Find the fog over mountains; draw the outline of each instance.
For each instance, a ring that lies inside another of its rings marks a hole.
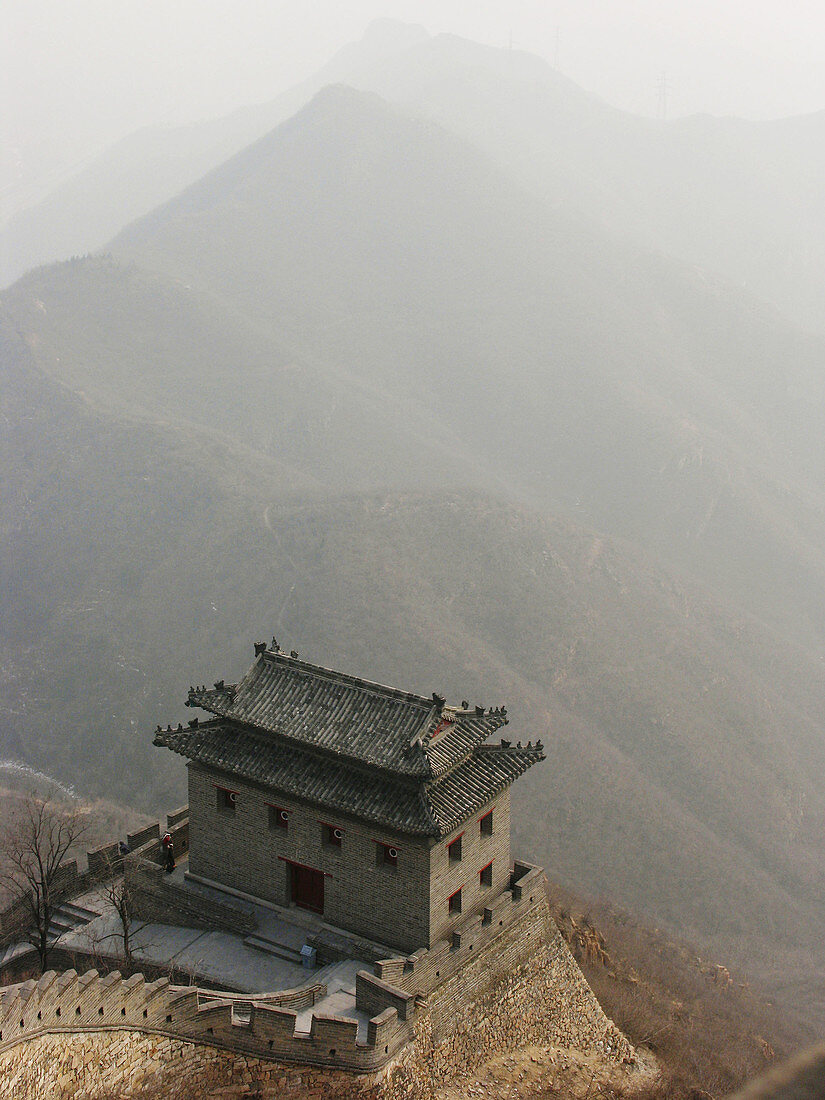
[[[517,181],[552,203],[592,219],[608,230],[708,270],[774,304],[802,327],[823,332],[821,303],[825,294],[825,219],[820,198],[825,180],[825,112],[764,123],[700,115],[672,121],[647,120],[615,109],[582,90],[541,59],[521,51],[493,49],[446,34],[430,37],[422,28],[378,19],[359,42],[346,47],[316,74],[270,103],[239,110],[225,118],[186,127],[144,129],[118,144],[39,203],[21,211],[0,231],[0,282],[9,282],[36,264],[100,248],[126,223],[146,212],[290,116],[323,87],[338,81],[370,91],[475,143]]]
[[[509,707],[514,737],[544,739],[549,761],[524,783],[517,848],[562,881],[605,894],[758,970],[794,993],[814,1005],[825,976],[817,952],[825,927],[825,799],[819,779],[825,760],[825,337],[815,334],[822,212],[799,181],[822,176],[820,117],[768,124],[696,119],[665,125],[631,118],[598,103],[535,59],[409,29],[397,40],[385,27],[335,61],[324,77],[277,105],[215,124],[211,140],[173,139],[182,170],[146,180],[132,142],[127,174],[135,189],[121,201],[105,173],[75,182],[75,196],[108,195],[97,228],[113,235],[104,253],[32,270],[2,294],[0,662],[3,750],[52,773],[147,808],[182,797],[183,779],[150,746],[155,722],[182,719],[186,686],[242,673],[255,639],[276,635],[308,659],[419,691]],[[53,195],[54,227],[74,209],[69,192]]]

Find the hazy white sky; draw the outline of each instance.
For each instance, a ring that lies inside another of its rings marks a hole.
[[[139,126],[159,122],[178,122],[222,114],[235,106],[268,99],[319,67],[341,46],[360,37],[372,18],[387,16],[422,24],[430,33],[451,32],[490,44],[528,49],[557,64],[564,73],[613,104],[639,113],[656,114],[659,75],[667,73],[670,116],[702,111],[765,118],[825,109],[825,0],[507,0],[289,0],[0,0],[0,92],[3,112],[0,130],[4,185],[21,176],[82,159]]]

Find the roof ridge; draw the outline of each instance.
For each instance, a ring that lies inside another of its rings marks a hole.
[[[540,755],[544,760],[544,746],[541,740],[534,741],[529,741],[524,746],[520,740],[515,746],[509,741],[502,739],[500,743],[496,744],[488,744],[482,743],[476,746],[473,750],[474,753],[483,752],[511,754],[522,753],[530,753]]]
[[[428,709],[435,708],[434,698],[428,698],[397,688],[306,661],[280,651],[268,650],[259,655],[271,662],[313,673],[319,673],[326,679],[367,690],[382,695],[413,703],[420,704]]]

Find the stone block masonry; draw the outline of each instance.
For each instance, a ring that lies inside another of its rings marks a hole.
[[[381,1067],[412,1038],[412,1025],[399,1019],[395,1010],[383,1012],[370,1022],[368,1035],[358,1041],[356,1020],[313,1015],[308,1033],[297,1030],[297,1011],[315,1000],[319,989],[289,991],[252,998],[171,985],[167,979],[147,983],[141,974],[125,980],[116,972],[102,977],[95,971],[56,973],[50,970],[39,979],[4,988],[0,1005],[0,1055],[43,1034],[127,1031],[193,1041],[275,1060],[284,1059],[309,1064],[323,1064],[361,1072]]]
[[[443,1085],[497,1053],[537,1042],[582,1050],[615,1062],[633,1059],[631,1048],[602,1012],[560,936],[550,928],[550,940],[544,941],[550,918],[543,898],[512,931],[506,949],[514,969],[491,979],[485,974],[490,961],[486,951],[434,992],[429,1012],[420,1006],[408,1041],[381,1069],[352,1074],[330,1066],[291,1064],[237,1050],[219,1049],[214,1036],[208,1042],[185,1040],[162,1029],[179,1024],[174,1013],[186,1014],[197,1001],[197,991],[187,991],[167,1022],[169,987],[163,983],[123,982],[119,997],[114,980],[101,991],[101,979],[73,977],[89,1028],[57,1034],[35,1031],[28,1040],[6,1043],[6,1027],[19,1026],[19,1019],[34,1021],[47,1005],[30,984],[21,995],[7,990],[3,1000],[3,1044],[0,1048],[0,1096],[36,1097],[41,1100],[101,1100],[114,1094],[127,1100],[149,1084],[166,1100],[201,1100],[205,1096],[244,1100],[251,1095],[264,1100],[432,1100]],[[218,994],[210,1005],[202,998],[200,1027],[244,1030],[247,1015],[228,1016]],[[274,1036],[290,1014],[271,1006],[266,1031]],[[338,1036],[335,1021],[324,1021],[315,1036],[326,1044]],[[72,995],[53,978],[48,982],[71,1016]],[[136,1029],[146,1002],[155,1030]],[[381,1016],[371,1021],[370,1040],[380,1044]],[[117,1027],[118,1014],[126,1006],[125,1026]],[[99,1007],[104,1007],[103,1023],[94,1026]],[[532,955],[524,941],[539,945]],[[395,1013],[388,1009],[385,1014],[391,1024]]]
[[[498,1052],[535,1042],[595,1052],[615,1062],[632,1060],[634,1051],[603,1013],[549,915],[542,869],[517,862],[502,885],[500,876],[482,896],[483,903],[447,925],[444,938],[414,952],[380,960],[356,977],[356,1008],[364,1021],[314,1013],[309,1024],[298,1028],[298,1016],[327,993],[321,984],[272,994],[244,996],[172,985],[169,981],[70,971],[4,988],[0,996],[0,1096],[102,1097],[117,1089],[126,1097],[147,1066],[171,1058],[176,1073],[162,1096],[190,1100],[192,1080],[200,1081],[200,1095],[247,1096],[253,1086],[261,1097],[347,1097],[380,1100],[431,1098],[439,1085]],[[132,837],[138,849],[124,861],[142,903],[158,918],[177,915],[237,929],[238,914],[231,905],[210,902],[196,913],[183,912],[193,901],[161,874],[160,825],[153,825]],[[89,856],[89,873],[68,866],[65,877],[86,886],[90,875],[111,867],[111,847]],[[189,821],[184,808],[166,819],[178,852],[187,850]],[[496,849],[495,832],[469,839],[466,851],[484,855]],[[87,1091],[61,1089],[79,1073]]]
[[[331,1069],[289,1066],[163,1036],[150,1036],[128,1031],[78,1033],[72,1036],[43,1035],[0,1056],[0,1095],[21,1100],[124,1100],[134,1097],[169,1100],[285,1100],[423,1100],[431,1096],[424,1072],[417,1066],[395,1072],[391,1081],[385,1074],[372,1074],[354,1078],[351,1074]]]
[[[324,883],[318,899],[325,920],[354,934],[408,951],[429,942],[429,870],[430,846],[427,839],[406,836],[292,797],[274,795],[266,788],[189,763],[189,786],[191,838],[190,873],[284,907],[291,903],[291,863],[319,872]],[[387,866],[378,858],[383,846],[399,853],[397,867]],[[328,843],[327,828],[338,828],[343,835],[339,845]],[[222,788],[231,789],[231,808],[221,807],[219,795]],[[288,815],[286,827],[277,827],[280,813]]]
[[[495,905],[447,941],[408,957],[385,960],[358,974],[355,1007],[371,1016],[365,1034],[359,1035],[357,1020],[313,1014],[308,1032],[297,1028],[297,1013],[308,994],[314,1004],[317,990],[246,996],[173,986],[165,979],[147,984],[140,974],[124,981],[116,974],[47,973],[39,980],[5,988],[0,1003],[0,1055],[36,1037],[52,1033],[127,1031],[197,1042],[262,1059],[331,1067],[361,1074],[375,1072],[396,1061],[406,1048],[420,1051],[432,1079],[449,1074],[456,1066],[522,1042],[549,1041],[598,1051],[613,1059],[631,1059],[632,1049],[603,1013],[550,918],[542,870],[520,863],[514,870],[505,905]]]

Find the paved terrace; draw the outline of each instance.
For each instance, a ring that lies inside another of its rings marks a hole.
[[[135,961],[190,974],[193,984],[205,981],[214,986],[243,994],[259,994],[323,984],[328,992],[311,1007],[298,1014],[297,1030],[309,1032],[312,1013],[332,1015],[358,1020],[358,1040],[366,1040],[368,1015],[355,1009],[355,983],[358,970],[372,970],[371,962],[355,957],[310,970],[301,966],[299,951],[309,935],[326,929],[341,944],[343,935],[314,915],[300,910],[287,910],[256,903],[185,878],[186,858],[182,859],[169,879],[176,885],[254,916],[258,927],[252,935],[142,921],[132,922],[131,945]],[[122,955],[122,928],[101,888],[72,900],[76,906],[97,914],[91,921],[63,935],[58,943],[63,950],[83,952],[115,963]],[[386,947],[385,956],[394,953]]]

